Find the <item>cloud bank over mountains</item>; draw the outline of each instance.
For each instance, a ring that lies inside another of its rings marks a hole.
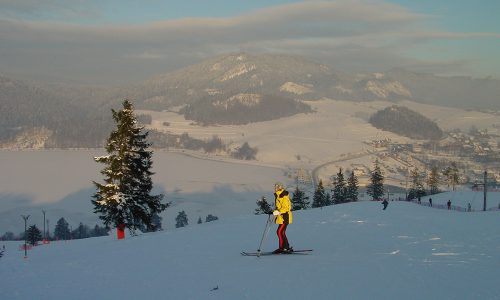
[[[0,14],[0,72],[44,79],[72,80],[81,83],[121,83],[142,80],[154,74],[163,73],[218,55],[231,52],[276,53],[285,53],[305,56],[348,72],[365,72],[382,71],[397,67],[408,67],[440,73],[458,74],[462,73],[474,75],[469,66],[482,58],[461,59],[450,57],[446,59],[419,58],[415,51],[436,41],[457,40],[500,40],[500,34],[493,32],[450,32],[428,26],[428,21],[437,17],[414,12],[402,6],[382,1],[306,1],[267,7],[228,17],[187,17],[135,24],[131,23],[110,24],[99,22],[102,17],[98,4],[93,2],[48,0],[44,1],[19,1],[1,0],[0,7],[4,12]],[[70,22],[84,18],[98,20],[92,23]]]

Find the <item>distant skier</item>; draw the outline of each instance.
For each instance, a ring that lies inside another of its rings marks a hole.
[[[471,206],[470,202],[469,204],[468,202],[468,212],[471,212],[472,211]]]
[[[382,201],[383,206],[383,210],[387,210],[386,209],[388,205],[388,203],[387,199],[384,199],[383,203]]]
[[[452,199],[448,200],[447,205],[449,211],[451,208],[451,200]]]
[[[275,209],[272,214],[276,217],[275,223],[278,224],[277,235],[279,239],[279,248],[272,252],[274,253],[289,253],[293,251],[289,244],[286,234],[287,225],[292,223],[291,202],[289,196],[289,192],[284,189],[284,185],[280,182],[276,182],[274,187],[275,191],[274,195],[275,197]]]
[[[434,206],[432,204],[432,198],[429,198],[429,203],[430,207]]]

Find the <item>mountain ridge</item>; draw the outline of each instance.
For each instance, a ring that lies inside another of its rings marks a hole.
[[[3,121],[0,133],[1,143],[11,142],[17,135],[29,132],[45,132],[45,128],[51,132],[46,145],[70,147],[95,146],[102,145],[105,134],[95,134],[109,129],[110,123],[106,116],[111,108],[117,107],[124,98],[131,99],[137,109],[160,111],[176,109],[186,118],[202,124],[237,124],[262,121],[311,111],[302,101],[314,101],[326,98],[359,102],[381,100],[397,103],[404,100],[467,109],[500,110],[500,81],[492,78],[479,79],[468,77],[442,77],[430,74],[412,72],[401,69],[395,69],[380,73],[350,75],[299,56],[284,54],[261,54],[234,53],[215,57],[168,73],[157,75],[138,84],[107,87],[32,84],[21,80],[14,80],[4,76],[0,77],[0,117]],[[249,116],[244,121],[240,121],[232,108],[237,107],[240,115]],[[96,139],[89,136],[87,128],[92,128]],[[253,99],[255,105],[249,105],[249,99]],[[288,107],[286,114],[279,110]],[[67,131],[61,136],[61,127]],[[76,126],[75,119],[82,125]],[[41,120],[35,125],[33,120]],[[272,100],[278,105],[271,105]]]

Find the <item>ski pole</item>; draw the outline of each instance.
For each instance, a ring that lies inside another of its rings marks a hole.
[[[269,213],[268,218],[266,222],[266,225],[264,230],[263,235],[260,242],[259,247],[257,251],[258,254],[257,255],[259,258],[261,251],[261,249],[263,242],[267,236],[270,229],[270,227],[269,225],[271,221],[271,213],[270,215]]]

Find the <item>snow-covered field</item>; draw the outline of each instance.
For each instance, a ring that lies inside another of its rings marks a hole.
[[[245,257],[240,255],[241,250],[256,251],[268,216],[237,216],[213,222],[116,240],[115,236],[53,243],[37,247],[28,252],[28,259],[23,259],[24,253],[18,249],[20,242],[4,242],[7,248],[4,257],[0,258],[0,287],[1,299],[261,299],[500,299],[500,287],[498,279],[500,260],[499,212],[474,212],[468,213],[436,209],[405,202],[391,202],[384,212],[380,203],[370,201],[295,212],[293,224],[289,226],[288,237],[295,248],[314,248],[311,255],[286,255],[259,257]],[[273,250],[277,245],[274,225],[263,250]],[[464,203],[469,199],[459,199],[455,201]]]
[[[245,142],[258,149],[257,158],[260,163],[282,166],[289,165],[296,167],[303,167],[311,169],[326,162],[336,160],[342,155],[359,152],[371,148],[362,142],[377,139],[383,139],[387,138],[404,143],[410,140],[389,132],[376,129],[368,121],[370,116],[377,111],[395,104],[405,106],[423,115],[436,122],[442,130],[460,129],[467,133],[473,124],[478,128],[487,129],[489,133],[500,134],[500,116],[478,112],[406,101],[399,103],[383,101],[359,102],[324,99],[317,101],[306,101],[316,112],[307,114],[300,114],[276,120],[236,126],[199,126],[189,120],[185,120],[183,116],[173,112],[137,111],[141,114],[151,114],[153,121],[150,127],[178,134],[187,133],[194,138],[209,139],[215,134],[226,142],[238,146]],[[168,122],[170,126],[163,126],[164,122]]]

